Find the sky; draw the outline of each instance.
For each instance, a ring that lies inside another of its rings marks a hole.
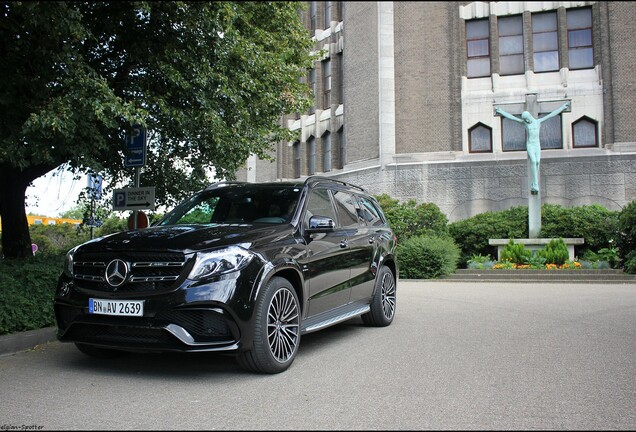
[[[74,175],[67,171],[61,171],[53,170],[46,175],[38,178],[33,182],[33,186],[28,187],[26,193],[26,212],[40,216],[57,217],[62,213],[73,208],[77,205],[77,200],[80,193],[87,185],[87,175],[81,175],[79,179],[74,179]]]

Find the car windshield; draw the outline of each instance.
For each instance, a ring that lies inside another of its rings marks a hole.
[[[300,186],[290,185],[230,184],[213,189],[200,192],[178,206],[164,217],[158,224],[162,226],[169,225],[229,223],[279,224],[288,223],[292,220],[301,190]]]

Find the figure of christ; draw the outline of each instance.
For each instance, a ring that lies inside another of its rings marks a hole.
[[[530,190],[532,194],[538,194],[539,190],[539,180],[540,158],[541,147],[539,138],[540,136],[540,129],[541,123],[559,114],[570,106],[570,102],[566,102],[565,104],[543,117],[536,119],[527,111],[524,111],[521,116],[521,119],[499,108],[495,108],[495,112],[509,119],[523,124],[526,129],[526,145],[528,157],[530,161],[531,175]]]

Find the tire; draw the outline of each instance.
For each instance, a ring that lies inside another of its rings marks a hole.
[[[300,308],[297,294],[289,281],[281,277],[273,277],[266,286],[255,307],[255,325],[252,346],[238,355],[238,363],[245,369],[252,372],[273,374],[282,372],[289,368],[296,356],[300,342]]]
[[[373,297],[370,304],[370,311],[360,317],[367,326],[382,327],[390,325],[394,319],[396,306],[396,285],[395,278],[391,270],[387,266],[382,266],[376,279],[376,284]]]
[[[125,351],[116,350],[98,347],[81,343],[75,343],[75,344],[79,351],[90,357],[104,359],[115,358],[123,356],[127,354]]]

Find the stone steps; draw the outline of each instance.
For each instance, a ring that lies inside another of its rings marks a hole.
[[[636,283],[636,275],[626,274],[620,269],[603,269],[595,270],[589,269],[567,270],[539,270],[529,269],[517,270],[469,269],[458,269],[456,273],[438,280],[443,281],[468,282],[542,282],[553,283],[564,282],[587,283]]]

